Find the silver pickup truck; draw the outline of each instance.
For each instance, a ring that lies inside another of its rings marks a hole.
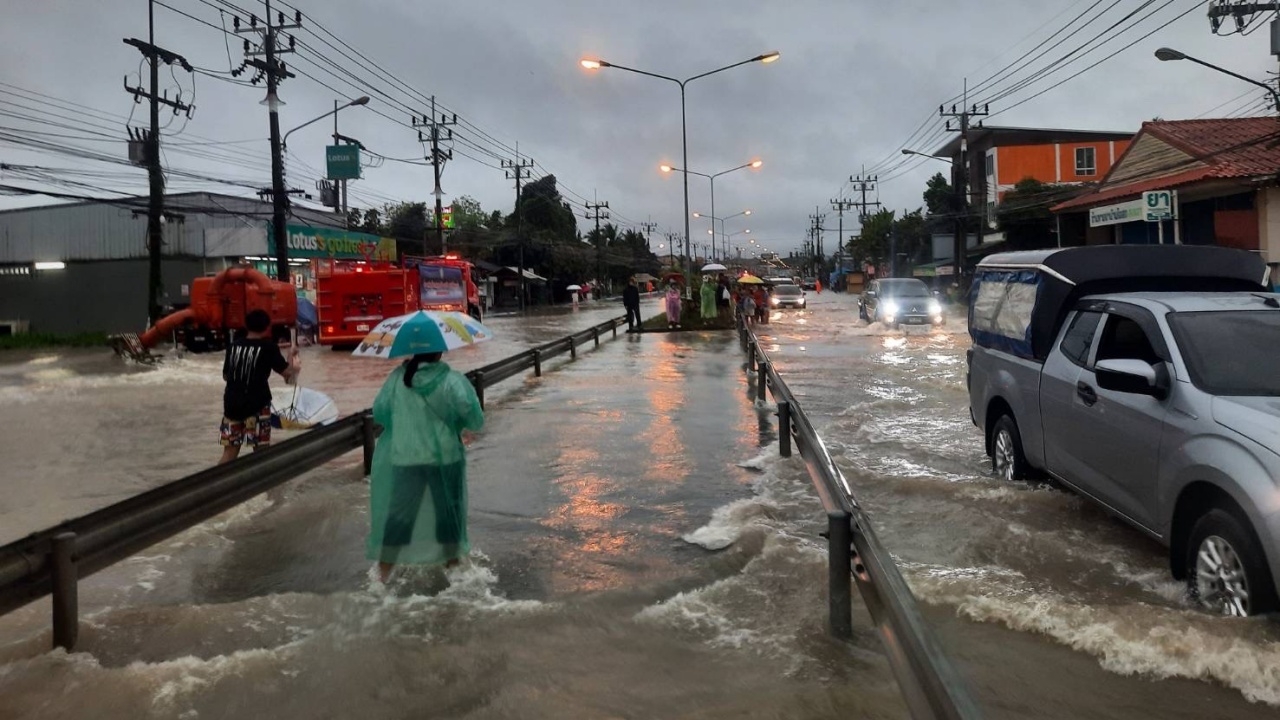
[[[1049,475],[1169,547],[1172,574],[1186,580],[1190,597],[1206,609],[1230,615],[1251,615],[1279,610],[1276,578],[1280,578],[1280,307],[1280,296],[1264,291],[1264,263],[1254,254],[1215,247],[1163,246],[1105,246],[991,256],[978,266],[971,298],[968,389],[973,420],[983,430],[994,470],[1009,482],[1037,474]]]

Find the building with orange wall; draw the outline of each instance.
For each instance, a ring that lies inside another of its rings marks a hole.
[[[1052,184],[1081,184],[1099,182],[1127,149],[1135,133],[1079,130],[1002,127],[972,128],[968,134],[968,185],[973,206],[982,210],[986,236],[995,226],[996,211],[1003,196],[1022,180],[1029,178]],[[957,136],[934,155],[952,159],[953,165],[959,161],[961,139]]]

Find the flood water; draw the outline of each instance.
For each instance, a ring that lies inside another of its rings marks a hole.
[[[862,605],[855,603],[855,639],[846,645],[826,637],[825,521],[800,458],[779,459],[772,408],[756,407],[735,334],[620,336],[539,378],[514,379],[490,392],[486,428],[469,451],[473,563],[458,570],[410,572],[386,589],[370,582],[363,552],[368,490],[357,452],[286,485],[281,496],[257,499],[81,582],[82,629],[76,653],[50,652],[47,599],[0,619],[0,718],[350,718],[901,718],[907,715]],[[993,479],[965,407],[963,318],[941,331],[892,332],[858,323],[851,297],[822,293],[807,311],[780,313],[760,331],[773,342],[770,352],[856,489],[987,718],[1259,718],[1280,716],[1280,639],[1271,621],[1209,618],[1187,607],[1159,548],[1060,489]],[[146,369],[128,368],[99,352],[0,356],[0,543],[204,467],[215,460],[219,358],[189,357]],[[367,407],[390,366],[311,348],[304,353],[304,384],[331,394],[344,411]],[[490,321],[500,340],[449,358],[464,370],[618,314],[589,306],[578,314]]]

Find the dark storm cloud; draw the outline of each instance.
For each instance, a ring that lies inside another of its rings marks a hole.
[[[436,93],[441,103],[502,141],[520,147],[577,194],[609,201],[617,214],[636,222],[652,218],[668,229],[683,229],[680,179],[657,171],[661,162],[681,164],[679,91],[676,85],[615,70],[583,71],[576,63],[584,55],[683,78],[777,48],[782,59],[769,65],[752,64],[691,83],[688,93],[689,167],[713,173],[760,157],[766,165],[716,180],[716,209],[722,215],[753,208],[749,221],[730,220],[729,231],[751,227],[753,237],[771,241],[776,250],[797,247],[816,204],[829,214],[828,228],[836,227],[828,203],[849,176],[888,158],[881,176],[899,175],[881,186],[879,199],[892,209],[917,208],[925,178],[946,165],[923,160],[912,172],[883,173],[900,162],[896,150],[939,104],[959,92],[966,74],[974,83],[1015,58],[1029,47],[1022,39],[1072,4],[1070,1],[961,0],[957,2],[764,2],[755,0],[651,1],[649,2],[347,2],[298,0],[304,12],[424,94]],[[1203,12],[1197,11],[1092,72],[992,121],[1004,125],[1134,130],[1145,119],[1191,117],[1249,89],[1189,64],[1157,63],[1150,52],[1167,44],[1260,78],[1272,65],[1264,32],[1248,38],[1211,36]],[[126,116],[133,107],[119,80],[137,70],[139,53],[121,43],[121,37],[146,37],[146,3],[141,0],[11,2],[0,31],[0,80]],[[170,164],[266,184],[266,109],[257,104],[264,91],[196,78],[197,116],[165,151]],[[158,7],[158,43],[182,53],[200,67],[227,70],[229,53],[221,33]],[[350,98],[361,92],[322,73],[303,58],[290,59],[297,72],[308,75],[284,83],[282,124],[287,129],[331,108],[335,93],[312,81],[323,80]],[[388,162],[352,185],[352,204],[429,198],[430,168]],[[352,108],[341,113],[341,131],[392,157],[422,157],[415,133],[367,110]],[[476,196],[486,208],[510,209],[513,191],[500,171],[458,155],[445,171],[445,193]],[[298,132],[290,140],[290,182],[311,183],[309,168],[322,168],[328,121]],[[257,168],[228,165],[182,153],[176,143],[197,139],[262,141],[233,147]],[[64,167],[76,161],[3,149],[1,158]],[[220,14],[196,0],[166,0],[176,8],[218,24]],[[707,180],[691,177],[691,209],[710,211]],[[1043,37],[1085,7],[1082,2],[1038,34]],[[945,139],[936,133],[912,149],[932,151]],[[460,143],[456,148],[494,166],[498,161]],[[408,112],[376,103],[373,106],[407,123]],[[694,241],[705,240],[706,223],[692,225]],[[373,78],[335,55],[329,54],[361,77]],[[1108,46],[1108,51],[1136,39],[1140,31]],[[298,38],[323,48],[308,31]],[[492,147],[467,129],[458,132]],[[233,39],[233,63],[242,57]]]

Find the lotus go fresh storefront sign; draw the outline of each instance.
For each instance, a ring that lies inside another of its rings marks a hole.
[[[1098,208],[1090,209],[1090,227],[1097,227],[1115,225],[1137,221],[1143,221],[1145,217],[1145,205],[1143,199]]]
[[[362,233],[324,228],[297,226],[288,226],[288,255],[295,258],[323,258],[395,261],[397,256],[395,240]],[[277,252],[273,232],[268,228],[268,252],[273,255]]]

